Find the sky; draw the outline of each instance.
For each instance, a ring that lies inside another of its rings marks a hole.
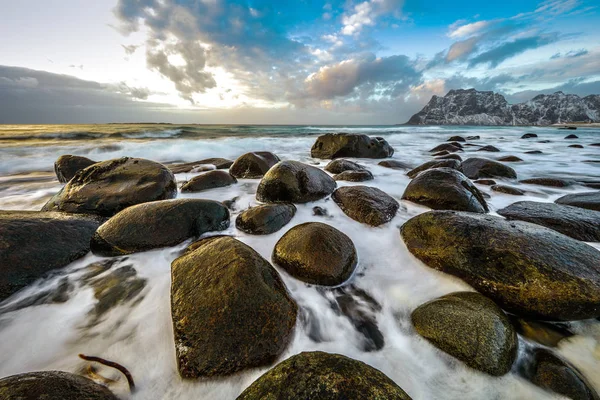
[[[471,88],[500,92],[512,103],[526,101],[540,93],[551,93],[559,90],[580,95],[600,94],[600,3],[596,0],[505,0],[501,1],[447,0],[230,0],[0,0],[0,123],[65,123],[156,122],[222,124],[403,124],[435,95],[443,95],[452,89]]]

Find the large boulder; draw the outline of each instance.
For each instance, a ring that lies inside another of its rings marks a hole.
[[[444,143],[437,146],[428,151],[434,153],[436,153],[442,151],[447,151],[451,153],[462,151],[462,146],[461,144],[456,142],[451,142],[453,143]]]
[[[470,213],[447,211],[434,211],[419,215],[406,222],[401,229],[401,235],[410,252],[430,267],[459,277],[511,313],[547,320],[575,320],[600,317],[600,252],[588,245],[546,228],[526,222],[508,221],[502,218]]]
[[[461,163],[460,169],[465,175],[471,179],[488,178],[507,178],[516,179],[517,175],[514,169],[496,161],[483,158],[468,158]]]
[[[204,173],[194,177],[183,185],[181,188],[181,192],[198,192],[216,188],[225,187],[237,183],[237,179],[225,171],[216,170]]]
[[[272,256],[273,262],[285,270],[291,275],[298,279],[308,283],[329,286],[339,285],[349,279],[357,265],[357,255],[355,247],[350,238],[340,231],[328,225],[317,222],[308,222],[294,227],[287,232],[283,236],[276,244]]]
[[[600,242],[600,212],[569,206],[551,203],[545,203],[529,201],[521,201],[497,211],[498,214],[503,216],[510,220],[518,220],[525,221],[550,228],[575,239],[591,242]]]
[[[245,369],[266,366],[274,362],[285,350],[292,336],[296,322],[297,305],[289,295],[283,282],[275,269],[253,249],[232,237],[221,236],[202,240],[191,245],[187,252],[172,263],[171,306],[176,353],[180,375],[185,378],[225,376]]]
[[[398,170],[403,170],[410,169],[413,167],[408,164],[404,162],[396,160],[386,160],[379,162],[378,165],[387,168]]]
[[[509,372],[517,354],[518,342],[517,335],[509,319],[499,307],[491,300],[477,292],[456,292],[433,300],[420,306],[412,312],[411,319],[416,331],[438,348],[462,361],[472,368],[496,376],[500,376]]]
[[[561,197],[554,202],[559,204],[572,206],[591,210],[600,211],[600,191],[595,191],[593,192],[588,192],[571,194]]]
[[[356,171],[365,170],[364,167],[354,162],[344,159],[337,159],[333,160],[326,165],[324,169],[329,172],[333,174],[338,174],[342,173],[346,171]]]
[[[230,168],[233,163],[233,161],[227,159],[219,158],[210,158],[192,162],[175,164],[168,165],[169,169],[175,174],[191,172],[200,169],[204,170],[205,166],[213,167],[216,169],[225,169]]]
[[[0,398],[7,400],[39,400],[43,399],[54,400],[118,400],[118,397],[105,387],[98,384],[89,379],[70,373],[59,371],[43,371],[39,372],[31,372],[7,377],[0,379]]]
[[[411,399],[401,388],[382,372],[360,361],[348,358],[343,355],[320,352],[304,352],[291,357],[280,363],[260,377],[239,396],[236,400],[253,400],[274,399],[287,400],[298,399],[333,400],[357,399],[364,400],[407,400]]]
[[[334,134],[330,133],[318,137],[311,150],[311,156],[315,158],[332,159],[345,157],[364,158],[384,158],[391,157],[394,153],[394,149],[383,138],[379,137],[372,138],[366,135],[340,133]]]
[[[66,155],[61,155],[54,164],[54,168],[58,181],[62,183],[66,183],[67,182],[74,177],[77,172],[90,166],[97,162],[88,158],[80,156]]]
[[[361,182],[367,181],[375,179],[370,171],[366,170],[359,170],[357,171],[345,171],[339,174],[338,174],[333,177],[335,181],[340,181]]]
[[[42,211],[61,211],[71,213],[88,213],[109,217],[126,208],[133,205],[152,201],[170,199],[175,197],[177,193],[177,187],[175,179],[171,171],[161,164],[143,159],[125,157],[97,163],[80,171],[43,207]]]
[[[378,226],[386,223],[392,220],[396,214],[399,208],[399,203],[393,198],[384,192],[377,188],[364,186],[349,186],[340,188],[333,192],[332,198],[345,214],[356,221],[373,226]]]
[[[318,200],[331,194],[336,186],[335,180],[325,172],[318,168],[295,161],[284,161],[277,164],[268,171],[260,182],[256,195],[257,200],[268,203],[286,202],[287,203],[304,203]]]
[[[262,178],[270,168],[281,160],[274,154],[269,152],[249,152],[237,158],[229,170],[230,173],[233,177],[238,178],[253,179]]]
[[[45,275],[48,271],[63,267],[88,253],[90,249],[90,239],[100,224],[96,217],[85,215],[72,215],[54,212],[12,211],[0,211],[0,302]]]
[[[411,170],[407,172],[407,176],[412,179],[416,177],[420,173],[424,171],[436,168],[445,168],[458,169],[460,166],[460,161],[453,159],[447,159],[443,160],[434,160],[426,162]]]
[[[236,225],[237,229],[250,234],[259,235],[267,235],[278,231],[292,220],[296,212],[296,207],[292,204],[268,204],[250,208],[240,213],[236,219]]]
[[[530,179],[521,180],[518,182],[526,184],[545,186],[552,187],[566,187],[571,186],[576,183],[571,180],[567,180],[555,178],[532,178]]]
[[[91,240],[91,249],[94,254],[105,256],[113,256],[124,255],[164,247],[174,246],[190,238],[198,237],[207,232],[225,230],[229,225],[229,210],[222,204],[216,201],[196,199],[179,199],[153,202],[141,204],[127,208],[111,218],[98,229]]]
[[[406,200],[438,210],[448,210],[467,211],[479,213],[484,213],[488,211],[487,204],[481,193],[465,175],[455,169],[447,168],[436,168],[422,172],[418,175],[408,184],[402,197],[403,200]]]

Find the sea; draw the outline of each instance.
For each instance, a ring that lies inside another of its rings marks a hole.
[[[0,210],[39,210],[61,187],[53,171],[54,160],[67,153],[101,161],[125,156],[145,158],[167,164],[217,157],[232,159],[251,151],[271,151],[284,160],[296,160],[323,168],[328,160],[311,159],[310,150],[318,135],[333,132],[361,133],[385,138],[395,149],[394,159],[416,166],[431,159],[430,149],[454,136],[481,136],[470,143],[496,146],[501,152],[485,154],[467,146],[460,156],[497,158],[508,155],[518,156],[524,161],[510,164],[521,178],[550,177],[573,179],[579,183],[561,189],[497,180],[526,191],[524,197],[492,192],[488,186],[478,186],[491,197],[487,200],[493,215],[501,208],[520,200],[551,202],[566,194],[595,190],[585,186],[600,182],[600,147],[589,146],[600,141],[600,129],[580,127],[574,132],[550,127],[384,126],[287,126],[131,124],[104,124],[100,125],[0,125]],[[378,166],[380,160],[356,159],[373,173],[374,180],[360,183],[381,189],[401,202],[400,210],[391,222],[375,229],[350,219],[329,199],[299,205],[295,218],[279,232],[264,236],[251,236],[235,229],[236,214],[256,204],[255,193],[259,180],[241,179],[235,185],[192,194],[178,194],[179,198],[202,198],[222,201],[236,199],[230,227],[223,233],[234,236],[270,260],[275,243],[291,227],[309,221],[327,222],[353,239],[360,261],[351,285],[369,294],[380,306],[373,316],[385,342],[379,351],[365,346],[365,337],[347,317],[331,308],[331,294],[295,279],[278,269],[304,317],[299,318],[292,341],[280,360],[304,351],[321,351],[343,354],[371,365],[385,373],[415,399],[560,399],[523,379],[517,371],[531,349],[542,345],[520,336],[519,362],[504,377],[492,377],[474,370],[432,346],[415,332],[410,321],[410,312],[423,303],[450,292],[473,289],[460,280],[427,267],[408,252],[399,235],[399,227],[409,219],[429,209],[399,199],[410,181],[404,172]],[[182,380],[177,371],[170,308],[170,264],[191,241],[175,247],[139,253],[118,260],[105,274],[120,266],[129,265],[146,284],[134,298],[122,302],[97,319],[92,315],[97,304],[94,289],[85,278],[90,266],[108,261],[91,253],[29,287],[0,304],[0,377],[37,370],[62,370],[82,374],[87,365],[77,354],[100,356],[128,367],[136,381],[137,391],[130,395],[125,380],[114,370],[103,368],[97,372],[122,399],[234,399],[269,367],[249,370],[226,378]],[[573,336],[562,340],[554,351],[577,367],[600,392],[600,321],[590,320],[569,323]],[[26,300],[66,283],[67,295],[58,302],[26,306]],[[196,172],[175,175],[180,183],[200,173]],[[313,215],[315,205],[327,209],[327,216]],[[524,133],[536,133],[538,138],[520,139]],[[338,181],[338,187],[356,183]],[[564,139],[570,133],[579,138]],[[600,243],[589,244],[600,250]],[[541,154],[525,153],[537,149]],[[568,147],[577,143],[584,148]]]

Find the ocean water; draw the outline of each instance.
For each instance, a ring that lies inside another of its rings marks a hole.
[[[475,156],[493,158],[514,154],[525,161],[511,164],[521,179],[550,176],[578,180],[581,184],[566,188],[549,188],[504,181],[527,192],[526,196],[514,196],[493,192],[486,185],[479,188],[490,195],[491,213],[514,202],[524,200],[550,202],[567,193],[590,191],[583,184],[600,181],[600,148],[588,145],[600,142],[600,129],[558,130],[554,128],[489,127],[325,126],[224,126],[111,124],[82,126],[0,126],[0,210],[37,210],[61,187],[53,174],[53,162],[62,154],[82,155],[98,161],[124,156],[141,157],[165,163],[193,161],[211,157],[235,158],[248,151],[272,151],[284,160],[296,160],[323,167],[328,161],[310,158],[310,149],[318,135],[328,132],[355,132],[384,137],[396,150],[393,158],[416,166],[431,159],[430,149],[454,135],[481,135],[474,143],[499,147],[501,153],[476,153],[477,147],[466,147],[462,157]],[[456,290],[473,290],[464,282],[426,267],[407,251],[397,229],[410,218],[429,209],[402,201],[400,211],[390,223],[376,229],[351,220],[328,198],[300,206],[293,220],[279,232],[265,236],[252,236],[236,230],[234,221],[239,212],[258,203],[254,198],[258,180],[241,180],[234,186],[178,196],[226,201],[236,198],[231,227],[223,233],[237,237],[269,260],[276,241],[292,227],[311,220],[327,223],[346,233],[355,242],[360,264],[351,284],[373,297],[382,307],[373,314],[386,345],[379,351],[365,351],[365,337],[355,329],[347,317],[338,314],[330,307],[331,294],[302,283],[278,269],[304,317],[298,319],[294,336],[281,360],[303,351],[318,350],[343,354],[367,363],[383,371],[415,399],[538,399],[561,398],[531,385],[514,371],[498,379],[473,370],[437,349],[416,334],[410,323],[410,314],[419,304]],[[54,369],[78,372],[87,364],[76,356],[80,353],[99,356],[125,365],[135,378],[138,390],[130,396],[125,380],[114,371],[103,367],[98,374],[114,380],[108,386],[124,399],[232,399],[269,368],[249,370],[226,378],[182,381],[177,372],[170,311],[170,264],[190,242],[175,247],[136,254],[118,261],[105,275],[122,265],[131,265],[146,284],[137,297],[110,310],[98,319],[91,317],[97,302],[93,289],[84,278],[91,264],[108,260],[90,254],[0,304],[0,377],[28,371]],[[555,351],[578,367],[600,392],[600,321],[590,320],[571,324],[576,335],[561,342]],[[377,160],[357,160],[370,169],[376,179],[361,184],[377,187],[399,200],[409,181],[403,172],[380,167]],[[60,284],[66,280],[72,287],[66,302],[33,306],[15,310],[15,304]],[[520,337],[521,358],[525,349],[541,345]],[[313,216],[312,207],[320,206],[328,210],[328,217]],[[519,137],[528,131],[538,134],[539,138],[523,140]],[[197,173],[177,174],[179,182],[188,180]],[[575,133],[580,139],[564,140],[565,135]],[[541,150],[543,154],[524,154],[531,150]],[[583,149],[567,147],[573,144],[585,145]],[[339,186],[354,184],[340,181]],[[600,244],[589,243],[599,249]]]

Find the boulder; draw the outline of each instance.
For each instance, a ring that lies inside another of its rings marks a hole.
[[[151,201],[170,199],[175,197],[177,193],[177,187],[175,179],[171,171],[161,164],[143,159],[125,157],[97,163],[80,171],[43,207],[42,211],[59,211],[71,213],[97,214],[105,217],[109,217],[130,206]]]
[[[567,147],[572,148],[576,148],[581,149],[585,147],[583,145],[575,144],[574,145],[570,145]]]
[[[247,388],[236,400],[288,399],[343,400],[347,399],[374,400],[407,400],[411,399],[397,384],[380,371],[360,361],[348,358],[342,355],[320,352],[303,352],[285,360],[263,375]]]
[[[572,181],[554,178],[530,178],[532,179],[519,180],[520,183],[536,185],[554,187],[566,187],[571,186],[576,182]]]
[[[477,150],[478,151],[496,152],[501,152],[499,151],[501,150],[496,147],[491,145],[487,145],[487,146],[482,147]]]
[[[262,205],[250,208],[240,213],[236,219],[236,225],[237,229],[250,234],[259,235],[267,235],[278,231],[292,220],[296,212],[296,207],[292,204],[269,204],[267,205]]]
[[[85,157],[69,155],[61,155],[54,164],[54,168],[57,178],[60,183],[65,183],[74,177],[77,172],[90,166],[97,162]]]
[[[432,156],[434,157],[443,156],[451,154],[454,154],[452,153],[451,153],[446,150],[442,151],[441,151],[433,154]]]
[[[593,192],[587,192],[571,194],[563,196],[556,200],[555,203],[559,204],[572,206],[591,210],[600,211],[600,191],[595,191]]]
[[[466,142],[466,139],[464,137],[460,136],[452,136],[446,141],[451,142]]]
[[[578,136],[574,134],[569,134],[571,135],[568,135],[564,138],[567,139],[576,139],[580,138]]]
[[[524,161],[520,158],[512,155],[508,155],[510,156],[506,156],[498,158],[498,161],[503,162],[520,162]]]
[[[430,267],[459,277],[480,292],[493,300],[504,309],[515,314],[545,320],[576,320],[600,317],[600,252],[589,245],[538,225],[479,214],[447,211],[435,211],[419,215],[411,219],[402,226],[401,235],[410,252]]]
[[[476,292],[456,292],[438,298],[424,304],[415,309],[411,315],[412,322],[417,332],[438,348],[462,361],[472,368],[496,376],[501,376],[510,371],[511,367],[517,356],[518,341],[516,332],[509,319],[499,307],[491,300]]]
[[[481,193],[471,182],[468,178],[459,171],[449,168],[436,168],[422,172],[408,184],[402,197],[403,200],[406,200],[438,210],[449,210],[468,211],[478,213],[484,213],[488,211],[488,207]]]
[[[43,371],[39,372],[31,372],[10,376],[0,379],[0,398],[7,400],[39,400],[43,399],[54,400],[118,400],[118,397],[105,387],[100,385],[89,379],[71,373],[59,371]]]
[[[452,143],[443,143],[429,150],[429,152],[436,153],[442,151],[447,151],[451,153],[462,151],[462,147],[457,146]]]
[[[519,220],[529,222],[549,228],[576,239],[589,242],[600,242],[600,212],[566,205],[528,201],[521,201],[497,211],[499,215],[501,215],[510,220]]]
[[[367,170],[360,170],[358,171],[345,171],[341,173],[336,175],[333,177],[335,181],[341,181],[360,182],[367,181],[375,179],[374,178],[371,172]]]
[[[100,226],[93,236],[91,243],[91,249],[94,254],[105,256],[116,256],[130,254],[157,248],[174,246],[188,239],[198,237],[207,232],[225,230],[229,225],[229,210],[221,203],[212,200],[190,199],[177,199],[145,203],[130,207],[122,211]]]
[[[524,191],[514,187],[506,185],[501,185],[497,184],[491,186],[491,190],[498,192],[507,194],[520,196],[525,194],[525,192]]]
[[[522,134],[521,139],[537,138],[538,136],[537,134],[533,133],[527,133],[523,135]]]
[[[285,202],[288,203],[304,203],[318,200],[331,194],[336,186],[335,180],[325,172],[318,168],[295,161],[284,161],[277,164],[266,173],[258,187],[256,197],[259,201],[269,203]]]
[[[364,170],[364,167],[354,162],[348,160],[342,159],[333,160],[326,165],[324,169],[329,172],[333,174],[338,174],[342,173],[346,171],[355,171]]]
[[[495,161],[483,158],[469,158],[462,162],[459,169],[462,172],[471,179],[488,178],[507,178],[516,179],[517,175],[514,169],[503,164]]]
[[[394,160],[386,160],[379,162],[378,165],[387,168],[399,170],[411,169],[413,167],[408,164],[400,161]]]
[[[446,160],[435,160],[429,161],[407,172],[407,174],[411,179],[416,177],[420,172],[428,170],[438,168],[443,168],[458,169],[460,166],[460,161],[452,159],[448,159]]]
[[[574,335],[568,328],[565,323],[557,323],[533,320],[534,319],[521,318],[511,315],[510,320],[519,335],[548,347],[557,347],[560,341]]]
[[[289,295],[283,282],[275,269],[253,249],[232,237],[221,236],[204,239],[191,245],[186,253],[173,262],[171,268],[171,309],[176,353],[180,375],[184,378],[226,376],[246,369],[270,365],[284,352],[292,336],[296,322],[297,305]]]
[[[73,215],[55,212],[13,211],[0,211],[0,266],[2,273],[0,277],[0,302],[42,277],[48,272],[54,269],[63,267],[88,253],[90,249],[90,239],[100,224],[98,218],[85,215]]]
[[[462,157],[457,154],[453,153],[454,154],[450,154],[442,156],[437,156],[436,159],[439,160],[456,160],[460,162],[462,162]]]
[[[269,152],[251,152],[243,155],[236,159],[234,163],[230,166],[229,172],[233,177],[241,179],[253,179],[262,178],[270,168],[281,160],[274,154]]]
[[[294,277],[306,283],[328,286],[337,286],[348,280],[352,275],[357,264],[357,254],[353,243],[350,238],[340,231],[328,225],[317,222],[308,222],[294,227],[284,234],[275,246],[272,256],[273,262],[285,270]]]
[[[480,180],[475,180],[474,183],[485,185],[489,186],[496,185],[496,181],[495,181],[491,179],[478,179]]]
[[[539,150],[533,150],[529,151],[526,151],[525,154],[543,154],[543,152]]]
[[[230,168],[233,163],[233,161],[227,159],[219,158],[210,158],[197,161],[185,163],[173,164],[168,166],[172,173],[176,174],[183,173],[191,172],[195,170],[203,168],[203,166],[214,166],[215,169],[226,169]]]
[[[210,171],[194,177],[183,185],[181,188],[181,192],[198,192],[216,188],[225,187],[237,183],[237,179],[225,171],[214,170],[216,171]]]
[[[474,135],[476,136],[469,136],[465,139],[470,140],[479,140],[480,138],[480,136],[478,135]]]
[[[335,134],[330,133],[318,137],[311,149],[311,157],[326,159],[332,159],[345,157],[364,158],[384,158],[391,157],[394,153],[394,149],[383,138],[379,137],[372,138],[367,135],[339,133]]]
[[[392,220],[396,214],[399,208],[399,203],[393,198],[379,189],[373,187],[361,186],[349,186],[340,188],[333,192],[332,198],[345,214],[356,221],[373,226],[378,226],[386,223]]]

